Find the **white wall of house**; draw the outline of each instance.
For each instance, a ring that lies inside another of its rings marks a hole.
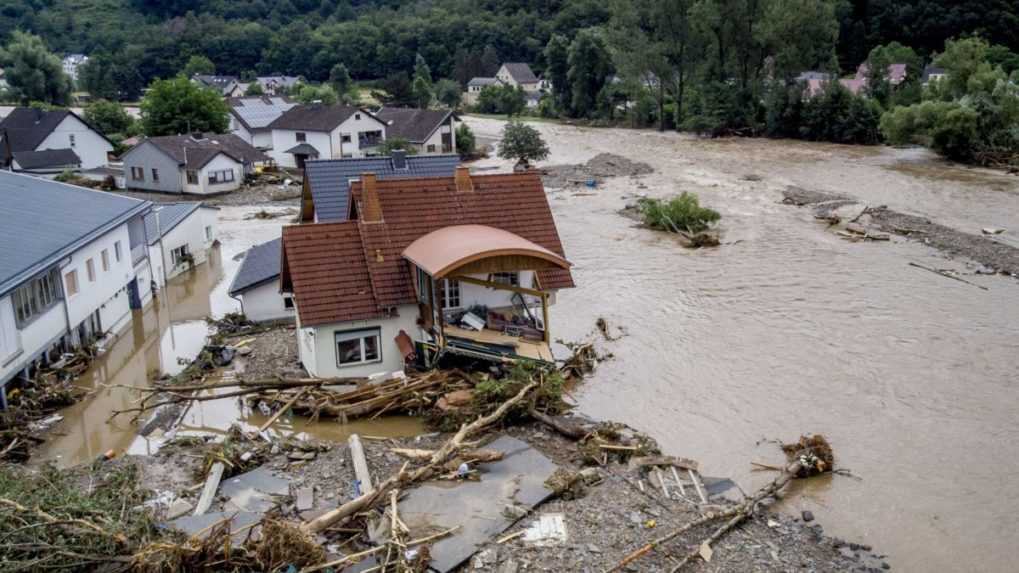
[[[43,141],[36,150],[72,148],[81,160],[81,169],[90,169],[107,165],[108,161],[107,154],[113,151],[112,145],[105,139],[76,117],[68,114],[61,122]]]
[[[237,119],[233,114],[231,114],[229,128],[230,132],[239,137],[248,143],[254,145],[252,135]]]
[[[329,132],[319,132],[282,129],[272,129],[272,150],[268,153],[281,167],[296,167],[295,156],[285,152],[301,143],[297,138],[297,133],[305,133],[305,142],[315,147],[319,154],[318,159],[371,156],[377,150],[377,146],[367,146],[363,148],[359,145],[360,134],[365,132],[382,131],[381,141],[385,139],[385,125],[366,113],[357,112],[333,130]]]
[[[298,133],[305,133],[305,142],[314,147],[319,153],[319,159],[327,159],[333,157],[332,143],[335,139],[337,147],[340,141],[334,138],[333,134],[327,132],[305,131],[282,129],[274,129],[271,133],[272,142],[271,149],[268,153],[279,166],[293,168],[297,166],[295,156],[286,152],[301,143],[297,138]]]
[[[271,131],[267,130],[259,130],[251,134],[250,144],[259,149],[268,150],[273,148],[273,136]]]
[[[192,255],[196,266],[205,263],[208,258],[208,253],[216,236],[216,209],[200,207],[162,237],[162,258],[160,254],[160,242],[149,246],[149,258],[153,267],[156,282],[160,287],[164,286],[162,269],[165,260],[167,281],[187,270],[189,266],[184,262],[174,263],[174,250],[186,245],[188,253]]]
[[[291,298],[289,294],[284,295],[279,292],[280,286],[280,280],[276,279],[247,290],[239,295],[242,301],[242,309],[248,319],[257,322],[283,320],[293,320],[296,315],[292,305],[288,309],[285,302]]]
[[[71,328],[75,327],[89,317],[94,311],[99,310],[104,331],[115,331],[126,323],[124,319],[130,317],[127,292],[127,284],[135,278],[134,270],[131,259],[127,226],[123,224],[75,252],[68,263],[61,266],[61,278],[66,289],[68,275],[72,270],[77,273],[78,292],[67,297],[68,312]],[[88,260],[91,260],[95,272],[93,281],[88,278]],[[117,261],[115,244],[119,241],[121,245],[121,258]],[[103,269],[102,258],[103,251],[107,252],[108,268]]]
[[[400,330],[404,330],[413,339],[419,339],[419,329],[416,322],[419,312],[416,305],[403,305],[398,308],[398,316],[388,318],[320,325],[308,328],[298,326],[297,330],[299,355],[305,367],[312,376],[327,378],[332,377],[363,377],[385,372],[402,371],[404,367],[404,360],[394,340]],[[380,340],[381,360],[367,364],[339,366],[336,344],[336,333],[376,328],[380,330]]]
[[[185,192],[200,195],[206,195],[222,193],[234,190],[240,187],[244,180],[244,165],[223,153],[219,154],[197,171],[197,182],[193,184],[188,182],[185,174],[183,178]],[[223,171],[233,171],[233,181],[211,184],[209,180],[211,174]]]
[[[35,358],[59,339],[66,331],[66,321],[63,301],[58,302],[19,330],[16,325],[12,297],[9,293],[0,299],[0,381],[6,380],[12,377],[23,367],[27,360]]]

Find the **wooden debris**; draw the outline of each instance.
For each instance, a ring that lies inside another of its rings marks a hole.
[[[348,445],[356,477],[359,483],[358,491],[364,494],[371,494],[374,490],[371,475],[368,466],[363,447],[359,436],[355,433],[348,438]]]
[[[932,268],[913,262],[909,262],[908,264],[913,267],[919,268],[930,272],[936,274],[979,288],[983,290],[989,290],[987,287],[973,283],[952,274],[946,271]]]
[[[672,456],[661,455],[657,456],[650,456],[634,457],[630,458],[629,463],[630,468],[637,468],[649,466],[670,466],[681,469],[688,470],[699,471],[699,464],[697,461],[685,458]]]
[[[195,508],[194,515],[198,516],[206,513],[211,506],[223,475],[226,465],[222,462],[215,462],[212,466],[203,490],[198,502]]]

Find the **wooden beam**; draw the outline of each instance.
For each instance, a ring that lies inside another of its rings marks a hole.
[[[541,296],[543,317],[543,333],[544,341],[547,345],[550,341],[549,313],[548,298],[548,294],[543,292]]]
[[[194,512],[195,516],[203,515],[208,511],[214,499],[224,472],[225,466],[223,462],[215,462],[210,471],[202,493],[196,505]]]
[[[492,288],[499,290],[506,290],[538,297],[542,297],[548,295],[543,291],[523,287],[508,285],[500,283],[463,276],[448,277],[451,280]]]

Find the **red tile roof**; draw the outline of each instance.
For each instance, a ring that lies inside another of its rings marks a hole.
[[[401,255],[407,246],[421,236],[446,226],[472,224],[491,226],[514,233],[561,256],[565,255],[540,178],[536,173],[472,175],[473,191],[457,193],[454,177],[380,180],[375,183],[381,206],[383,222],[367,223],[356,217],[342,223],[322,223],[284,228],[283,289],[293,288],[302,324],[311,325],[384,316],[397,305],[416,303],[411,265]],[[539,270],[538,279],[542,289],[571,288],[574,284],[569,269]],[[361,212],[362,182],[354,182],[351,187],[351,210],[355,215]]]

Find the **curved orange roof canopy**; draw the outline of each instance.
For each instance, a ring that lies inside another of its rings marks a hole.
[[[497,270],[534,270],[552,268],[568,269],[571,265],[567,260],[551,251],[514,233],[484,225],[458,225],[441,228],[418,238],[403,251],[403,256],[434,278],[442,278],[459,269],[483,260],[500,258],[519,268],[502,268]]]

